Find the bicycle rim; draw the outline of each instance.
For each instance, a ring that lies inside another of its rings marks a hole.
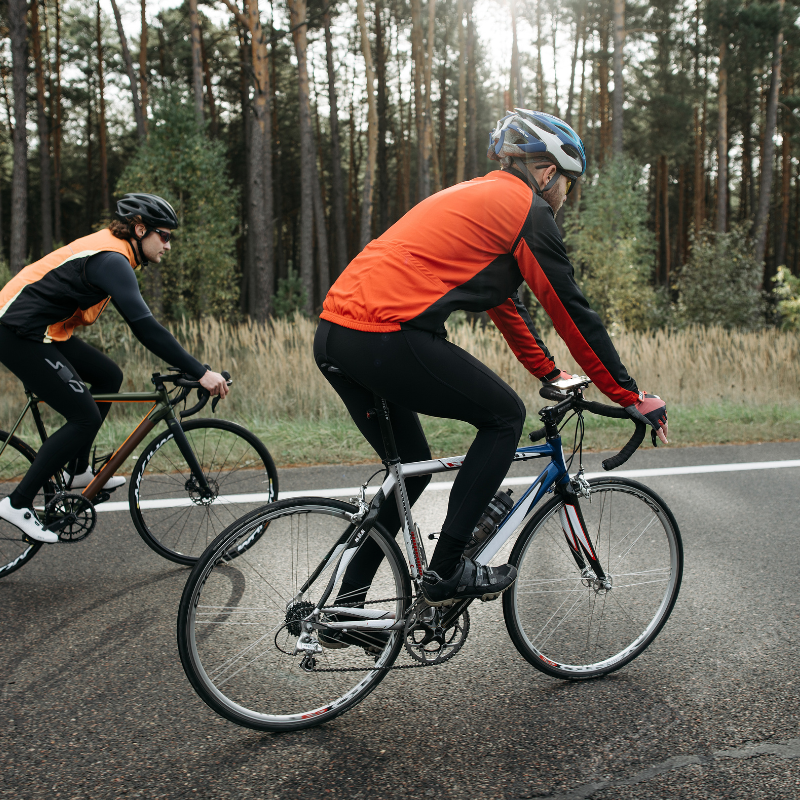
[[[581,509],[598,556],[613,585],[609,591],[598,590],[581,573],[566,544],[559,517],[562,502],[555,498],[530,521],[515,547],[510,560],[519,568],[518,580],[504,598],[504,611],[509,632],[521,655],[543,672],[561,678],[588,678],[610,673],[633,660],[652,642],[668,618],[678,594],[682,573],[683,555],[679,530],[672,514],[656,494],[640,484],[622,479],[597,479],[591,481],[591,500],[581,499]]]
[[[163,432],[147,446],[135,467],[129,492],[131,512],[135,526],[146,543],[160,555],[178,563],[192,565],[215,538],[246,512],[277,498],[278,480],[274,464],[265,446],[256,436],[240,426],[224,420],[200,419],[182,423],[184,433],[198,460],[210,488],[210,494],[204,495],[170,432]]]
[[[184,590],[178,621],[179,650],[186,673],[201,698],[215,711],[235,723],[260,730],[293,730],[323,723],[361,701],[381,681],[402,647],[402,631],[391,631],[373,654],[357,644],[338,648],[325,647],[316,657],[317,669],[308,673],[301,668],[303,654],[293,655],[300,632],[300,619],[314,608],[339,560],[340,546],[352,529],[348,516],[356,507],[334,500],[303,498],[271,504],[246,516],[220,536],[195,567]],[[410,581],[395,541],[376,526],[362,545],[383,557],[367,592],[365,608],[402,621],[409,601]],[[259,532],[263,534],[233,562],[224,555]],[[336,605],[343,569],[337,580],[327,608]],[[313,575],[328,556],[327,564],[319,574]],[[332,616],[323,608],[323,620]]]
[[[13,435],[0,457],[0,501],[12,493],[27,472],[36,455],[35,451]],[[0,578],[7,576],[21,567],[34,557],[41,547],[41,543],[31,544],[22,539],[22,531],[0,518]],[[53,497],[53,487],[48,483],[44,490],[39,492],[34,501],[34,507],[43,512],[46,502]],[[0,448],[9,437],[7,433],[0,431]]]

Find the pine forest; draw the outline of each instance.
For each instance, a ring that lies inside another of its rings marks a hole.
[[[609,326],[630,331],[701,324],[741,329],[800,328],[800,90],[800,35],[797,5],[785,0],[657,0],[648,4],[615,0],[312,0],[236,0],[121,3],[117,0],[2,0],[0,62],[0,275],[10,275],[58,246],[109,224],[117,198],[129,190],[158,193],[174,204],[181,223],[172,253],[141,274],[142,289],[155,314],[168,320],[216,318],[230,322],[316,314],[331,283],[357,253],[416,203],[435,192],[499,167],[486,156],[489,131],[508,108],[542,109],[571,123],[585,143],[589,168],[557,218],[584,293]]]

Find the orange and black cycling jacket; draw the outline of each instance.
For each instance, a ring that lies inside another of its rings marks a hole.
[[[516,291],[524,280],[546,311],[576,361],[604,394],[624,407],[638,400],[638,388],[624,367],[598,315],[590,307],[577,284],[550,206],[532,191],[520,174],[499,170],[439,192],[419,203],[354,259],[330,289],[323,305],[322,319],[356,330],[377,332],[416,328],[444,335],[444,323],[454,310],[487,311],[518,359],[533,375],[542,378],[556,367]]]

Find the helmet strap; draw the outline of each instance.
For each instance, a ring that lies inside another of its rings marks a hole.
[[[530,171],[524,161],[518,157],[513,157],[513,162],[517,168],[527,180],[533,190],[538,196],[542,196],[543,190],[540,188],[536,179]]]
[[[522,174],[527,177],[531,187],[538,196],[543,196],[543,193],[551,189],[557,182],[561,174],[557,169],[550,181],[542,188],[540,188],[536,179],[530,171],[523,160],[515,156],[512,160]]]
[[[136,236],[135,231],[132,236],[136,242],[135,253],[138,252],[138,258],[140,266],[143,268],[149,265],[149,261],[144,254],[141,246],[142,238]],[[151,231],[146,231],[145,236],[150,232]]]

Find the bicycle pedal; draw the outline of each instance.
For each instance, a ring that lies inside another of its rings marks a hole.
[[[95,506],[101,503],[108,501],[110,497],[111,492],[115,491],[116,486],[115,488],[107,491],[103,491],[99,493],[94,497],[92,501]]]

